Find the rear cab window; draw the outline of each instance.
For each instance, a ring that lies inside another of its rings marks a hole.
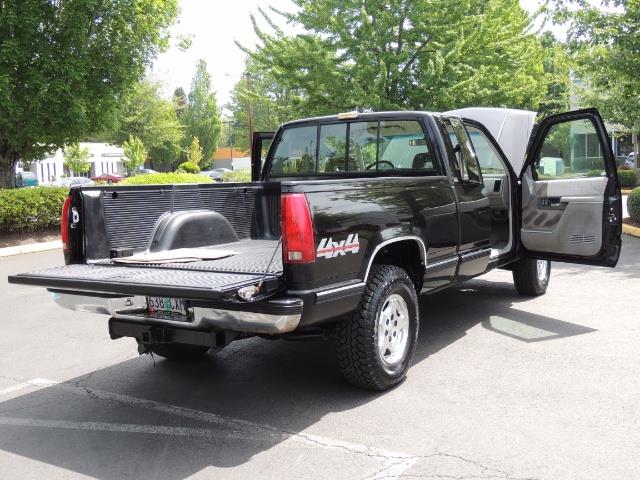
[[[272,148],[269,177],[305,176],[310,177],[337,175],[375,175],[379,174],[444,175],[444,170],[437,160],[429,139],[420,122],[416,119],[337,121],[333,123],[322,123],[318,125],[293,125],[284,127]]]

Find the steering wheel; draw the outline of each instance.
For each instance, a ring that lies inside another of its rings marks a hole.
[[[381,160],[379,160],[367,166],[366,165],[366,170],[370,170],[371,169],[379,164],[386,164],[390,166],[389,170],[395,169],[395,167],[393,163],[389,161]]]

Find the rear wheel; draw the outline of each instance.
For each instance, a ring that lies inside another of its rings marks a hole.
[[[172,361],[187,361],[199,359],[205,355],[208,351],[210,347],[175,343],[165,343],[161,344],[153,344],[149,346],[150,351],[157,355]]]
[[[523,258],[514,264],[512,272],[515,286],[519,294],[525,296],[538,296],[545,293],[550,280],[551,264],[549,260],[539,260],[527,258]]]
[[[417,295],[413,283],[405,270],[396,266],[381,265],[373,267],[359,307],[350,317],[339,324],[336,338],[338,362],[344,376],[349,382],[357,386],[374,390],[384,390],[389,389],[403,380],[409,367],[415,351],[418,333],[418,314]]]

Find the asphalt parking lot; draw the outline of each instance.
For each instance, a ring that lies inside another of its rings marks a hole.
[[[548,294],[531,300],[516,295],[509,272],[497,271],[444,293],[421,297],[421,329],[418,350],[407,380],[395,390],[381,394],[356,390],[342,380],[335,365],[332,342],[292,342],[252,339],[240,341],[197,364],[177,364],[138,356],[132,339],[108,340],[106,317],[66,311],[55,306],[43,289],[6,284],[6,275],[62,263],[60,251],[0,258],[1,351],[0,378],[0,477],[4,479],[245,479],[489,478],[520,479],[640,479],[640,239],[623,236],[624,247],[619,265],[615,270],[554,263]]]

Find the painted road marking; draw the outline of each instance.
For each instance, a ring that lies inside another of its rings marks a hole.
[[[376,459],[382,463],[382,468],[365,480],[372,480],[396,478],[404,474],[419,459],[413,455],[305,433],[288,432],[269,425],[260,424],[240,419],[136,397],[132,396],[38,378],[12,386],[0,391],[0,395],[14,392],[30,387],[53,387],[60,390],[97,399],[119,403],[225,427],[225,431],[212,429],[98,422],[81,422],[4,417],[0,417],[0,425],[79,430],[178,436],[188,436],[259,441],[276,441],[281,442],[290,441],[324,449],[344,451],[351,454],[364,455]]]
[[[55,385],[59,383],[54,381],[43,379],[37,378],[31,380],[8,387],[0,391],[0,396],[8,394],[27,388],[35,386],[38,387],[47,387]]]

